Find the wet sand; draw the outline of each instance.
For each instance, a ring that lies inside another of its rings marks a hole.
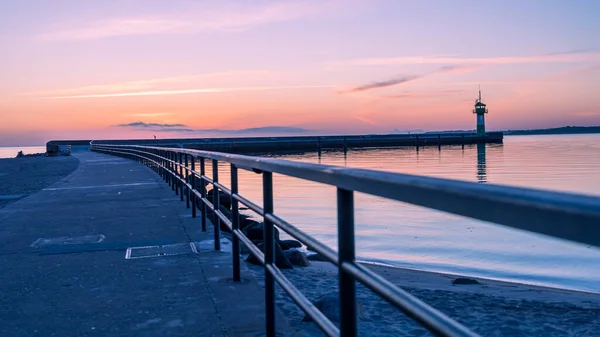
[[[452,281],[460,276],[367,264],[367,266],[390,281],[483,336],[600,336],[600,294],[588,293],[482,279],[477,279],[480,284],[464,285],[453,285]],[[359,336],[431,336],[428,332],[397,309],[380,298],[362,285],[357,285],[357,299],[364,310],[359,319]],[[282,271],[310,300],[314,301],[324,294],[337,291],[337,268],[331,264],[326,262],[311,262],[311,266]],[[319,336],[323,335],[314,323],[302,321],[304,314],[279,286],[277,288],[277,302],[295,329],[303,336]],[[265,284],[261,266],[248,265],[260,283]]]
[[[79,160],[72,156],[54,157],[43,157],[26,157],[18,158],[0,159],[0,208],[49,186],[73,172],[79,166]]]

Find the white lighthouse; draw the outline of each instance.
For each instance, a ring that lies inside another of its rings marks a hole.
[[[474,105],[473,113],[477,115],[477,126],[476,133],[477,131],[477,136],[485,136],[485,120],[484,116],[488,113],[488,111],[486,107],[486,104],[482,103],[481,98],[481,91],[479,88],[479,96]]]

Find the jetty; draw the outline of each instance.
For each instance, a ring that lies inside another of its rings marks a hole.
[[[478,135],[472,132],[433,132],[431,133],[408,134],[366,135],[324,136],[268,137],[193,138],[171,139],[140,139],[108,140],[96,141],[97,143],[117,145],[138,145],[181,148],[241,154],[303,152],[316,152],[326,150],[347,150],[355,148],[413,147],[417,149],[426,146],[462,146],[474,144],[485,144],[490,143],[495,144],[503,142],[503,132],[489,132],[483,135]],[[52,140],[47,143],[48,151],[58,151],[59,147],[67,145],[76,146],[89,146],[92,140]]]

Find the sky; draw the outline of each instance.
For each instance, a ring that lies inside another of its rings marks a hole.
[[[487,130],[544,128],[571,125],[600,125],[600,2],[595,0],[547,1],[393,0],[254,0],[209,1],[163,0],[84,1],[76,0],[0,0],[0,146],[39,145],[53,139],[188,138],[196,137],[301,134],[360,134],[475,129],[473,106],[480,84],[489,112],[486,117]]]

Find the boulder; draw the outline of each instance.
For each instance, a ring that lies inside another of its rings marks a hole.
[[[201,189],[202,187],[200,181],[200,180],[197,176],[196,181],[196,190],[200,193],[201,193]],[[192,184],[192,176],[191,174],[187,177],[186,178],[186,182],[190,184]],[[205,194],[206,196],[206,185],[204,188]]]
[[[321,261],[328,262],[328,260],[324,258],[321,254],[317,253],[313,254],[307,255],[307,260],[312,261]]]
[[[285,255],[281,248],[278,244],[275,244],[275,263],[278,268],[283,269],[293,269],[293,265]],[[260,265],[260,261],[251,254],[250,254],[246,260],[248,262],[256,265]],[[264,254],[264,245],[262,242],[257,244],[257,246]]]
[[[228,194],[224,192],[219,190],[219,201],[221,205],[228,209],[231,209],[231,198]],[[207,199],[212,202],[214,197],[214,189],[212,189],[207,192]]]
[[[264,228],[264,223],[260,222],[260,223],[256,222],[246,226],[243,230],[243,232],[248,238],[249,239],[253,241],[262,241],[263,239]],[[274,236],[276,241],[279,241],[280,235],[279,236],[279,231],[275,226],[274,228]]]
[[[240,240],[239,243],[239,247],[240,249],[239,254],[242,255],[246,254],[250,254],[250,252],[246,245]],[[232,243],[233,243],[233,234],[228,232],[224,232],[223,231],[222,236],[227,239]]]
[[[284,252],[285,251],[294,248],[298,248],[302,247],[302,243],[298,242],[300,241],[292,240],[281,240],[278,242]]]
[[[460,277],[455,279],[452,282],[452,284],[457,285],[471,285],[480,284],[477,280],[469,278]]]
[[[252,219],[247,215],[245,214],[241,214],[240,212],[240,230],[244,231],[243,230],[250,225],[257,224],[259,224],[259,222]]]
[[[323,295],[313,302],[316,308],[324,314],[328,318],[333,322],[339,323],[340,319],[339,308],[340,310],[339,296],[338,292],[330,292]],[[357,317],[360,317],[364,313],[364,309],[361,303],[357,299],[356,303]],[[309,322],[313,320],[307,315],[301,320],[304,322]]]
[[[223,206],[220,206],[220,211],[227,219],[231,220],[232,215],[230,211]],[[208,211],[208,218],[214,223],[212,224],[216,223],[216,215],[213,211],[209,210]],[[219,221],[220,226],[220,230],[226,232],[231,232],[229,228],[223,221]]]
[[[297,266],[306,267],[310,265],[310,263],[307,259],[305,254],[299,250],[293,249],[292,250],[288,250],[283,252],[283,253],[293,265]]]

